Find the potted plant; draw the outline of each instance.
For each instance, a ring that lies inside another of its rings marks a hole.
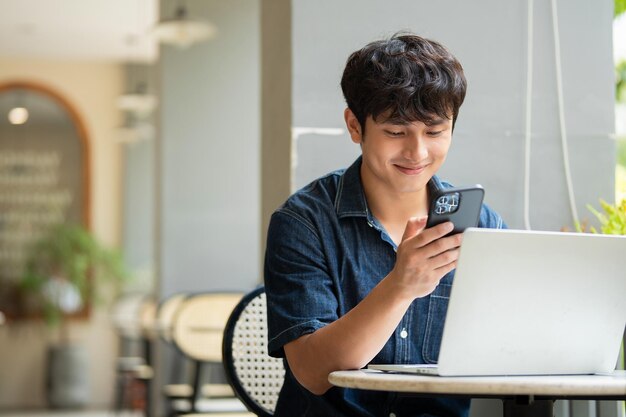
[[[586,205],[590,212],[596,217],[600,223],[600,230],[602,234],[626,235],[626,198],[619,203],[612,205],[604,200],[600,200],[601,209],[605,212],[601,212],[590,205]],[[593,233],[598,233],[598,230],[594,226],[589,227],[589,231]],[[580,225],[576,225],[577,231],[582,232],[584,231],[585,227]]]
[[[20,284],[28,305],[36,306],[45,322],[52,328],[58,330],[58,343],[50,346],[48,354],[47,394],[50,405],[57,407],[77,407],[85,405],[89,398],[87,370],[87,356],[83,347],[72,342],[69,333],[69,319],[87,315],[91,307],[105,299],[105,294],[113,294],[118,286],[127,280],[128,276],[121,257],[118,253],[103,246],[91,233],[81,226],[70,224],[61,224],[53,228],[32,246],[26,262],[25,272]]]

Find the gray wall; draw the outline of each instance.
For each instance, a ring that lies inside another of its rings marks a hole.
[[[156,288],[155,265],[156,235],[155,230],[156,177],[155,154],[156,110],[149,112],[124,112],[124,126],[135,128],[134,135],[129,128],[125,135],[119,134],[123,151],[123,195],[122,202],[123,216],[122,235],[124,259],[134,278],[125,287],[125,291],[151,293]],[[156,97],[157,83],[155,68],[152,64],[133,64],[125,65],[126,84],[124,94],[141,92]]]
[[[465,1],[457,0],[447,2],[444,9],[440,3],[408,0],[380,1],[293,0],[293,122],[294,126],[341,127],[344,104],[339,86],[342,68],[349,53],[370,41],[404,29],[441,41],[459,58],[465,69],[469,85],[466,101],[461,110],[448,160],[440,172],[443,177],[458,185],[480,183],[486,188],[486,201],[502,214],[510,227],[523,228],[524,113],[526,77],[526,27],[527,1],[521,0],[503,2],[498,0]],[[614,167],[614,143],[607,137],[613,130],[612,1],[560,0],[558,4],[561,41],[566,124],[568,133],[575,194],[580,218],[590,218],[585,204],[597,204],[598,198],[613,199]],[[561,154],[557,106],[554,55],[550,1],[535,1],[535,34],[531,190],[531,225],[536,229],[556,230],[573,224],[569,210]],[[301,136],[296,143],[298,166],[295,171],[296,185],[301,186],[330,169],[348,165],[358,152],[345,135],[337,137],[314,135]]]
[[[176,292],[218,289],[249,289],[258,282],[260,213],[259,171],[260,127],[260,91],[259,0],[197,0],[186,2],[190,16],[205,18],[218,26],[218,36],[213,40],[195,45],[186,50],[164,47],[161,51],[161,95],[160,196],[160,296],[165,297]],[[174,1],[162,1],[161,15],[173,15]]]
[[[132,272],[135,279],[129,284],[133,287],[127,290],[150,292],[155,287],[154,264],[154,221],[155,186],[154,181],[154,140],[144,140],[125,145],[124,154],[123,210],[123,236],[124,256],[126,263]]]
[[[433,2],[406,0],[386,2],[374,0],[293,0],[292,40],[293,66],[293,125],[297,127],[344,127],[342,112],[345,106],[339,85],[342,70],[348,55],[368,42],[404,29],[441,41],[458,57],[465,69],[469,85],[467,98],[461,110],[448,160],[440,172],[443,177],[458,185],[480,183],[486,188],[486,201],[503,215],[510,228],[523,228],[523,184],[527,30],[526,26],[527,2],[523,0],[507,1],[494,0]],[[585,205],[603,198],[612,201],[614,193],[614,143],[607,137],[613,130],[612,1],[560,0],[558,4],[561,40],[566,126],[568,132],[573,181],[579,216],[589,218]],[[550,1],[535,1],[534,26],[534,71],[530,225],[535,229],[558,230],[573,223],[569,208],[560,145]],[[309,134],[299,136],[294,144],[296,166],[293,173],[296,189],[330,170],[349,165],[360,152],[345,133],[339,136]],[[502,402],[495,400],[476,400],[472,407],[472,416],[497,416],[502,414]],[[588,402],[557,402],[556,415],[567,415],[568,406],[578,416],[590,415]],[[616,405],[612,402],[603,405],[603,416],[615,415]]]

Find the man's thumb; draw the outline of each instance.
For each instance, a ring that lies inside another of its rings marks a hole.
[[[427,217],[411,217],[408,221],[403,235],[401,240],[403,241],[416,235],[420,233],[424,228],[426,224]]]

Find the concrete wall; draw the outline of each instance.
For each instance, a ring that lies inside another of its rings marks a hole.
[[[0,83],[19,80],[36,82],[48,86],[63,96],[72,104],[84,121],[91,147],[91,209],[92,229],[101,240],[110,245],[118,245],[120,240],[120,189],[121,165],[120,148],[115,135],[115,128],[120,122],[119,114],[114,105],[116,97],[123,91],[123,73],[120,65],[110,63],[64,62],[2,58],[0,62]],[[26,322],[0,327],[0,408],[32,408],[45,406],[44,376],[46,347],[57,338],[40,323]],[[91,407],[108,407],[113,397],[114,377],[114,359],[116,340],[105,310],[96,309],[89,320],[76,322],[70,326],[71,338],[87,347],[89,359],[90,390],[92,394]]]
[[[471,2],[456,0],[446,3],[445,10],[437,2],[417,2],[409,0],[374,1],[293,0],[293,126],[343,127],[342,112],[344,105],[339,86],[342,69],[348,54],[368,42],[404,29],[441,41],[458,57],[465,69],[469,84],[467,98],[461,110],[448,160],[440,172],[442,176],[459,185],[480,183],[486,188],[486,201],[500,212],[511,227],[523,228],[524,113],[526,77],[526,24],[527,2],[523,0],[505,2],[490,0]],[[613,131],[612,52],[611,38],[612,2],[608,0],[592,3],[582,0],[562,1],[558,2],[562,58],[565,113],[577,206],[581,218],[590,218],[584,205],[597,202],[598,198],[612,199],[614,178],[614,144],[607,135]],[[534,24],[535,34],[532,144],[531,223],[533,228],[556,230],[573,224],[567,199],[560,143],[550,2],[535,2]],[[298,187],[330,169],[349,164],[358,153],[346,134],[336,137],[311,134],[299,138],[296,144],[298,166],[295,172]]]
[[[134,275],[134,280],[126,287],[127,292],[154,293],[157,284],[155,260],[157,247],[156,218],[157,207],[156,160],[156,136],[158,127],[157,112],[156,108],[150,111],[125,112],[126,124],[135,127],[135,131],[129,131],[123,146],[123,194],[122,203],[123,215],[122,236],[125,262]],[[125,65],[126,81],[125,92],[143,91],[155,99],[158,107],[157,76],[154,64],[135,64]]]
[[[123,198],[123,238],[124,256],[126,263],[134,275],[134,279],[127,290],[151,293],[156,284],[155,269],[155,164],[155,145],[154,138],[131,143],[125,144],[123,161],[124,165]]]
[[[198,0],[187,2],[190,15],[204,18],[216,24],[218,31],[216,39],[181,50],[170,47],[162,47],[160,67],[161,113],[161,134],[159,152],[160,234],[161,238],[160,261],[160,296],[167,296],[176,292],[231,288],[250,289],[259,282],[260,184],[260,86],[259,1],[243,0],[222,1],[216,0]],[[161,2],[161,15],[173,14],[173,1]]]

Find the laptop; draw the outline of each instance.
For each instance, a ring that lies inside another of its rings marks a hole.
[[[555,375],[608,373],[615,369],[626,322],[626,236],[552,232],[469,228],[465,232],[449,302],[437,365],[369,365],[370,369],[396,372],[434,374],[444,376],[534,375]]]

